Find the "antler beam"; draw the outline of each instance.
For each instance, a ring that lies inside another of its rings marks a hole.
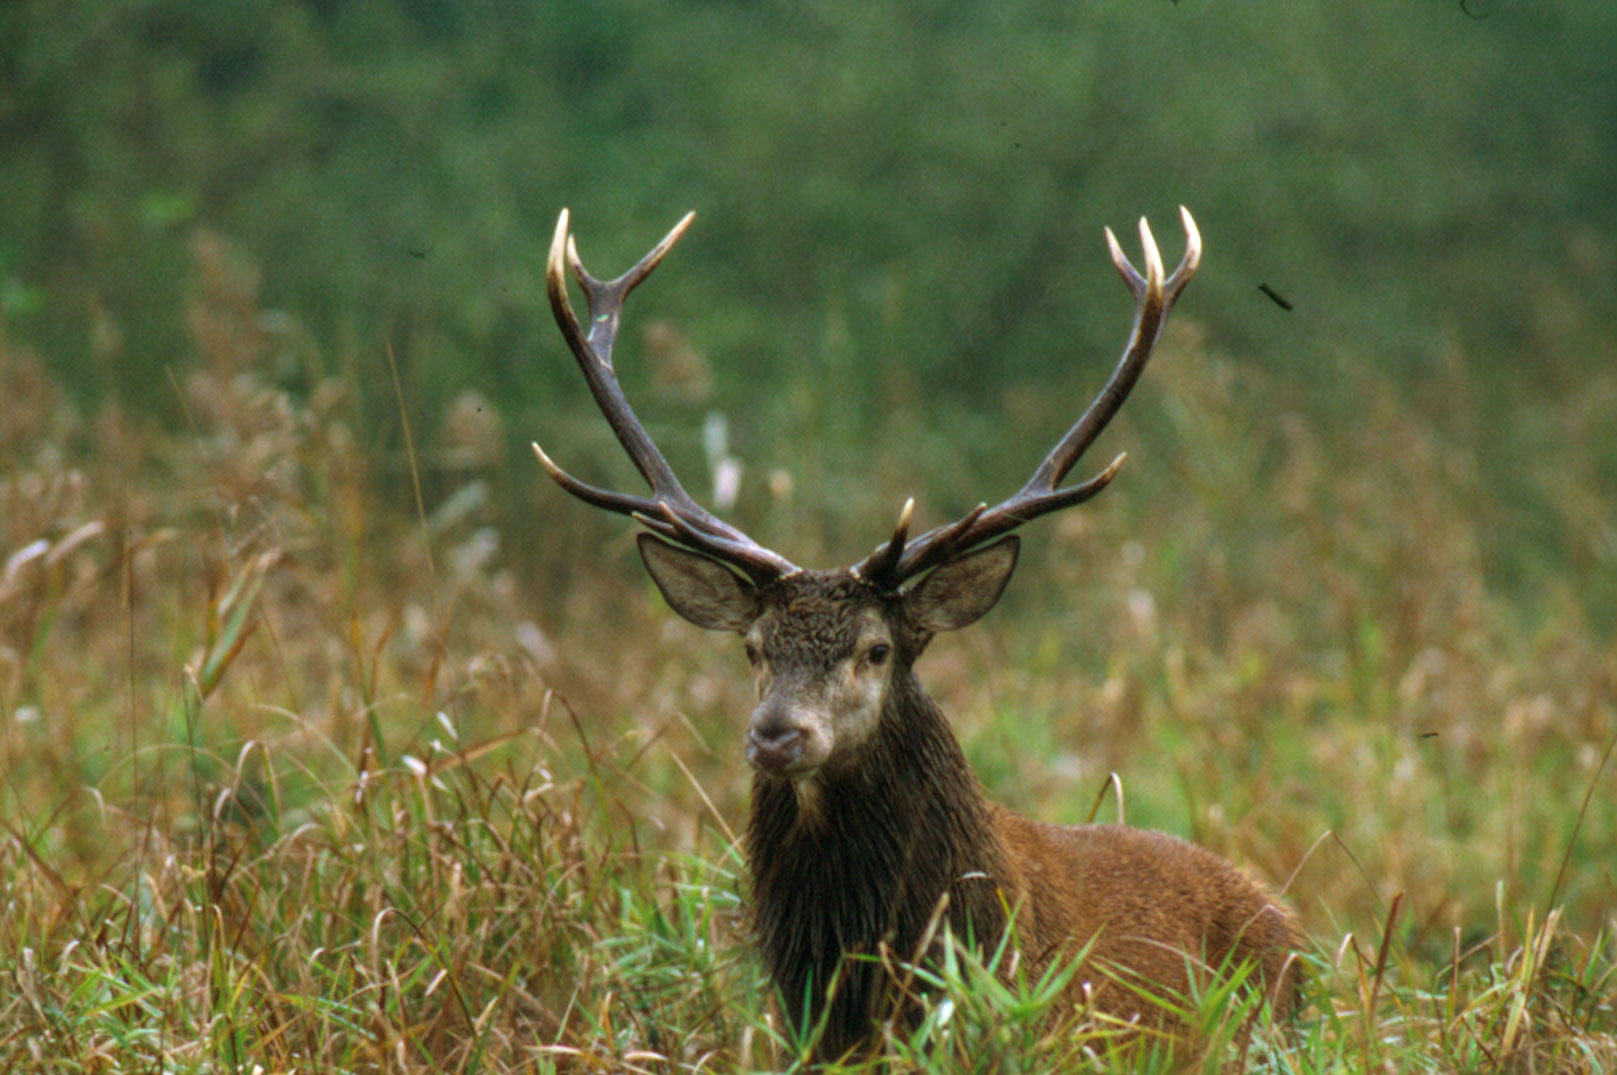
[[[609,282],[597,279],[584,268],[569,229],[569,212],[564,208],[559,216],[547,264],[547,289],[552,312],[601,411],[636,468],[652,488],[649,498],[593,487],[562,470],[535,441],[533,449],[548,475],[570,494],[597,507],[633,517],[649,529],[738,568],[759,584],[798,570],[796,566],[706,510],[687,493],[634,412],[620,386],[611,360],[624,300],[635,287],[646,279],[683,235],[696,215],[688,212],[651,251],[625,273]],[[568,295],[566,275],[569,267],[587,302],[588,333],[581,328]]]
[[[1143,276],[1128,259],[1110,228],[1104,232],[1113,263],[1135,299],[1136,311],[1130,338],[1110,379],[1078,421],[1060,439],[1017,493],[993,508],[981,505],[956,522],[934,529],[906,544],[912,505],[907,505],[892,538],[852,570],[878,586],[893,589],[920,573],[1043,514],[1081,503],[1099,493],[1116,475],[1126,455],[1120,454],[1098,475],[1063,489],[1059,484],[1118,412],[1146,365],[1174,304],[1199,267],[1202,251],[1200,234],[1188,209],[1179,208],[1187,238],[1185,254],[1173,273],[1165,278],[1161,255],[1145,218],[1138,222],[1145,267]]]

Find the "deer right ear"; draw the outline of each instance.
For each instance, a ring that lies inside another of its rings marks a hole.
[[[973,551],[938,567],[920,581],[905,597],[906,608],[916,624],[926,631],[938,632],[962,628],[974,622],[989,611],[1001,596],[1017,562],[1019,539],[1012,535],[984,548]]]
[[[645,532],[637,536],[639,549],[648,572],[669,605],[680,615],[697,626],[713,630],[745,631],[757,616],[757,596],[753,586],[715,560],[679,547]]]

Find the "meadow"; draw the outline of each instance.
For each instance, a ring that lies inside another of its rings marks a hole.
[[[540,432],[557,459],[614,461],[605,427],[582,407],[556,403],[554,430],[510,430],[498,404],[472,394],[410,400],[385,348],[318,362],[260,305],[252,271],[199,238],[184,308],[197,359],[169,374],[185,422],[171,426],[111,402],[86,410],[51,376],[48,358],[0,336],[0,797],[0,1072],[664,1072],[793,1070],[799,1047],[780,1027],[746,933],[746,883],[736,844],[749,786],[739,741],[751,687],[738,646],[678,621],[641,574],[627,521],[596,514],[549,488],[521,442]],[[1190,999],[1206,1051],[1177,1061],[1056,1018],[1040,982],[1001,984],[966,954],[937,972],[931,1012],[919,1032],[888,1028],[889,1071],[1179,1070],[1596,1072],[1617,1070],[1617,769],[1617,645],[1573,553],[1558,565],[1511,557],[1519,519],[1476,460],[1489,431],[1461,403],[1479,392],[1465,353],[1451,347],[1423,393],[1343,367],[1349,413],[1322,412],[1290,385],[1221,350],[1191,317],[1181,317],[1101,452],[1131,452],[1115,485],[1090,505],[1028,527],[1026,560],[1001,607],[973,630],[939,640],[920,666],[992,798],[1045,820],[1116,819],[1178,833],[1236,860],[1284,893],[1307,933],[1306,1007],[1294,1026],[1239,1039],[1245,1003],[1236,992]],[[1070,420],[1068,392],[1011,382],[985,414],[1002,471],[950,454],[951,425],[901,411],[850,458],[813,449],[745,465],[738,517],[762,539],[816,564],[852,560],[882,535],[905,494],[935,519],[1039,455]],[[1513,462],[1544,518],[1596,548],[1615,533],[1602,469],[1617,380],[1610,368],[1559,397],[1524,402],[1521,423],[1559,435],[1518,441]],[[673,452],[700,476],[697,435],[680,406],[633,374]],[[1073,383],[1098,382],[1110,359],[1076,355]],[[386,437],[368,427],[377,397],[398,405]],[[303,391],[281,385],[287,361],[306,362]],[[565,362],[559,341],[534,361]]]

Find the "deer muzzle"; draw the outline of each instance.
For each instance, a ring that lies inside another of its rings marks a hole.
[[[807,737],[801,727],[781,723],[764,726],[753,726],[749,728],[746,742],[746,752],[749,763],[764,772],[783,775],[789,772],[802,758]]]
[[[815,768],[822,759],[814,748],[816,739],[812,725],[790,707],[771,700],[759,706],[752,716],[746,736],[746,754],[748,762],[757,770],[770,775],[789,776]]]

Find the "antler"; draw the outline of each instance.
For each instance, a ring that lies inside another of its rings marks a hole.
[[[1185,254],[1173,273],[1165,279],[1160,254],[1145,218],[1138,223],[1146,267],[1143,278],[1130,262],[1109,227],[1104,233],[1114,265],[1135,298],[1136,313],[1129,341],[1109,381],[1086,411],[1054,447],[1018,492],[992,509],[983,503],[960,519],[906,542],[913,501],[906,504],[892,538],[853,569],[854,573],[888,590],[960,553],[1007,532],[1040,515],[1081,503],[1099,493],[1116,475],[1126,455],[1120,453],[1101,473],[1075,485],[1060,489],[1060,483],[1120,409],[1141,374],[1175,302],[1199,266],[1202,250],[1200,235],[1188,209],[1179,208],[1187,239]]]
[[[631,408],[617,380],[611,356],[625,297],[647,278],[682,236],[696,214],[688,212],[652,250],[624,274],[610,281],[597,280],[582,265],[569,230],[569,211],[561,210],[547,263],[547,289],[552,311],[598,405],[627,454],[653,490],[647,498],[597,488],[571,476],[553,462],[536,441],[533,447],[544,470],[566,491],[592,505],[632,517],[651,530],[740,569],[759,585],[798,570],[792,563],[704,509],[684,489]],[[565,260],[587,301],[588,334],[581,329],[567,294]]]

